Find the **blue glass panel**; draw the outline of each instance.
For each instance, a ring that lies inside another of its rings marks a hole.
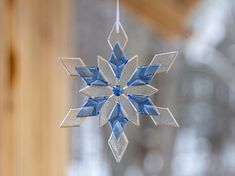
[[[120,96],[123,92],[123,89],[118,85],[116,85],[115,87],[114,85],[112,92],[113,90],[113,94],[116,96]]]
[[[127,84],[128,86],[141,85],[149,84],[151,81],[156,72],[160,67],[160,65],[147,65],[149,66],[144,66],[138,67],[135,71],[133,75],[130,79]]]
[[[112,130],[114,135],[116,139],[120,139],[119,138],[124,130],[123,129],[122,125],[118,122],[117,121],[113,129]]]
[[[117,78],[118,79],[120,79],[121,73],[125,64],[126,64],[128,60],[127,59],[124,53],[121,48],[119,43],[117,42],[114,47],[111,55],[109,61],[109,63]]]
[[[151,100],[149,96],[135,95],[128,95],[129,99],[133,105],[134,105],[138,112],[143,114],[150,115],[158,115],[160,114],[157,109],[156,107]]]
[[[121,105],[118,103],[117,103],[111,114],[109,118],[109,123],[111,127],[112,131],[113,131],[116,138],[119,139],[120,136],[123,130],[124,125],[128,122],[128,120],[124,115],[121,109]],[[122,129],[119,128],[121,127]],[[120,123],[120,127],[119,125]]]
[[[86,83],[87,85],[91,85],[106,86],[108,85],[108,83],[104,78],[97,67],[77,67],[75,68],[78,73]]]
[[[82,108],[77,115],[77,117],[91,116],[95,116],[98,115],[100,110],[108,98],[109,97],[95,97],[93,98],[88,98],[86,102],[82,107]],[[93,108],[92,111],[89,109]]]

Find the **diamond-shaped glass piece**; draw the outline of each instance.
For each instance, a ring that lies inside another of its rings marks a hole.
[[[70,109],[63,121],[60,126],[61,128],[72,127],[79,127],[83,124],[86,119],[86,117],[77,118],[77,116],[78,112],[82,109],[80,108],[76,108],[74,109]],[[87,111],[92,112],[93,108],[91,108],[89,109],[88,107]]]
[[[147,66],[142,66],[137,68],[134,73],[130,79],[127,84],[128,86],[141,85],[149,84],[154,76],[156,72],[160,67],[160,65],[149,65]]]
[[[81,67],[79,66],[75,68],[78,73],[86,83],[87,85],[91,85],[106,86],[108,85],[108,83],[102,75],[97,67]]]
[[[116,44],[117,40],[119,42],[122,49],[124,49],[128,40],[128,38],[120,22],[119,25],[119,31],[118,33],[115,29],[116,27],[116,23],[113,27],[108,38],[108,42],[111,48],[113,49],[115,44]]]
[[[178,53],[179,52],[176,51],[172,52],[160,54],[155,55],[153,59],[150,64],[151,65],[156,65],[160,64],[161,66],[159,70],[157,70],[157,73],[164,72],[168,72],[174,61]]]
[[[124,95],[121,95],[119,100],[124,113],[129,121],[130,121],[134,124],[138,126],[139,124],[139,115],[136,109],[129,100],[127,96],[123,94]]]
[[[99,56],[98,57],[98,66],[100,70],[100,71],[105,78],[108,82],[108,83],[110,86],[114,86],[118,84],[117,80],[115,76],[115,74],[112,69],[111,66],[110,66],[108,61],[103,58]]]
[[[157,90],[159,89],[157,89],[150,85],[136,85],[138,86],[134,86],[126,87],[124,90],[124,94],[129,95],[127,94],[140,95],[150,96],[159,91]]]
[[[112,88],[108,86],[88,86],[84,88],[79,91],[81,93],[89,97],[93,97],[106,96],[108,97],[112,95]]]
[[[156,107],[151,100],[150,97],[146,96],[136,95],[128,95],[129,99],[131,102],[135,107],[139,113],[149,115],[157,115],[155,116],[159,115],[159,113]]]
[[[129,60],[128,61],[124,67],[121,75],[120,81],[120,85],[123,87],[127,86],[127,83],[128,81],[131,77],[135,70],[138,66],[138,57],[137,55],[135,56]]]
[[[112,131],[114,135],[116,138],[117,139],[119,139],[120,136],[124,130],[123,129],[122,125],[118,122],[117,122],[113,128]]]
[[[152,120],[154,121],[155,125],[163,125],[175,127],[179,127],[178,123],[177,122],[172,114],[168,108],[157,107],[158,110],[160,114],[157,116],[151,116]]]
[[[124,53],[120,47],[120,44],[117,42],[114,47],[111,55],[109,61],[109,63],[112,69],[115,74],[117,79],[120,79],[121,74],[124,66],[127,62],[128,61]]]
[[[59,59],[61,62],[63,66],[67,72],[70,76],[78,76],[78,74],[75,68],[79,66],[84,67],[86,66],[84,62],[83,62],[81,58],[77,58],[63,57],[59,57]]]
[[[117,123],[119,123],[123,129],[124,125],[128,122],[128,120],[125,116],[121,108],[120,102],[119,104],[118,102],[112,111],[109,117],[109,123],[113,132],[114,132],[115,127]],[[120,134],[116,133],[114,133],[117,138],[119,138]]]
[[[124,132],[122,132],[118,140],[117,138],[116,138],[114,134],[115,133],[112,133],[108,141],[108,143],[115,158],[117,162],[121,162],[120,161],[128,145],[128,140]]]
[[[93,98],[88,98],[86,103],[82,106],[81,110],[78,112],[77,117],[91,116],[95,116],[98,115],[100,110],[108,98],[109,97],[95,97]],[[92,108],[92,111],[90,111],[90,108]]]
[[[108,117],[109,117],[114,107],[118,101],[117,97],[113,95],[105,102],[105,103],[101,109],[99,115],[100,115],[99,122],[100,127],[104,126],[108,121]]]

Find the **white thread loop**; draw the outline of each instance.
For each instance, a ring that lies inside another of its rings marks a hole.
[[[116,25],[116,33],[119,33],[120,19],[120,15],[119,4],[119,0],[117,0],[116,13],[116,23],[115,21]]]

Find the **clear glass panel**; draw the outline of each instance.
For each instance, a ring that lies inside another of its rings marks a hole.
[[[127,94],[140,95],[150,96],[159,91],[157,90],[159,89],[157,89],[150,85],[140,85],[138,86],[134,86],[126,87],[124,90],[124,94],[129,95]]]
[[[151,116],[152,120],[154,121],[155,125],[163,125],[175,127],[179,127],[178,123],[177,122],[172,114],[168,108],[157,107],[158,110],[160,114],[156,116]]]
[[[118,101],[117,97],[113,95],[106,101],[106,102],[103,106],[100,111],[100,115],[99,122],[100,127],[104,126],[108,121],[108,119],[114,107]]]
[[[89,97],[96,97],[105,96],[109,96],[107,97],[111,96],[112,92],[112,88],[108,86],[104,87],[106,86],[88,86],[84,88],[79,91],[81,93]]]
[[[158,69],[157,73],[164,72],[168,72],[174,61],[178,53],[178,51],[173,51],[175,52],[164,53],[155,55],[153,59],[150,64],[151,65],[156,65],[160,64],[161,65],[159,71]]]
[[[138,57],[137,55],[135,56],[128,61],[123,70],[122,73],[120,80],[120,85],[123,87],[127,86],[127,83],[131,77],[135,70],[138,66]]]
[[[121,162],[120,161],[128,145],[128,140],[124,132],[123,131],[118,140],[116,138],[114,134],[112,133],[108,141],[108,143],[115,158],[117,162]]]
[[[108,61],[103,58],[99,56],[98,57],[98,66],[101,72],[106,79],[108,81],[109,85],[113,86],[117,85],[117,80],[114,73],[113,72],[108,62]]]
[[[124,112],[125,116],[126,114],[127,119],[131,121],[134,124],[138,126],[139,126],[139,114],[135,108],[128,99],[129,98],[125,95],[121,95],[120,98],[120,103]]]
[[[124,49],[128,40],[128,39],[127,35],[122,26],[120,22],[119,25],[119,33],[117,33],[115,29],[116,25],[114,25],[112,29],[108,38],[108,42],[111,48],[113,49],[115,44],[116,44],[117,40],[118,41],[122,48],[123,49]]]
[[[83,108],[76,108],[74,109],[70,109],[65,118],[61,124],[60,126],[61,128],[72,127],[79,127],[83,124],[86,119],[86,117],[77,117],[77,115],[80,111]],[[90,112],[94,111],[93,110],[93,108],[90,108]]]
[[[61,62],[63,66],[70,76],[78,76],[78,74],[75,68],[79,66],[84,67],[86,66],[84,62],[83,62],[81,58],[60,57],[59,59]]]

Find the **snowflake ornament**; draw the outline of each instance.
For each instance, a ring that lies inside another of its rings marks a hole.
[[[80,76],[86,84],[87,86],[79,91],[88,97],[88,98],[81,108],[70,109],[70,110],[61,124],[61,127],[80,127],[84,122],[88,116],[95,116],[99,117],[99,123],[101,128],[108,123],[112,131],[108,143],[117,162],[119,163],[128,145],[128,140],[124,131],[125,125],[129,121],[138,126],[139,124],[139,115],[144,114],[150,116],[155,125],[167,125],[175,127],[179,126],[169,109],[155,106],[150,97],[159,90],[150,85],[151,81],[156,74],[164,72],[168,72],[176,57],[178,52],[173,52],[155,55],[150,64],[140,66],[138,63],[138,56],[128,59],[125,54],[124,51],[128,38],[120,22],[118,24],[118,30],[116,30],[117,24],[114,25],[108,38],[108,42],[112,50],[109,60],[103,58],[98,55],[98,67],[92,67],[86,66],[82,59],[78,58],[59,58],[68,73],[72,76]]]

